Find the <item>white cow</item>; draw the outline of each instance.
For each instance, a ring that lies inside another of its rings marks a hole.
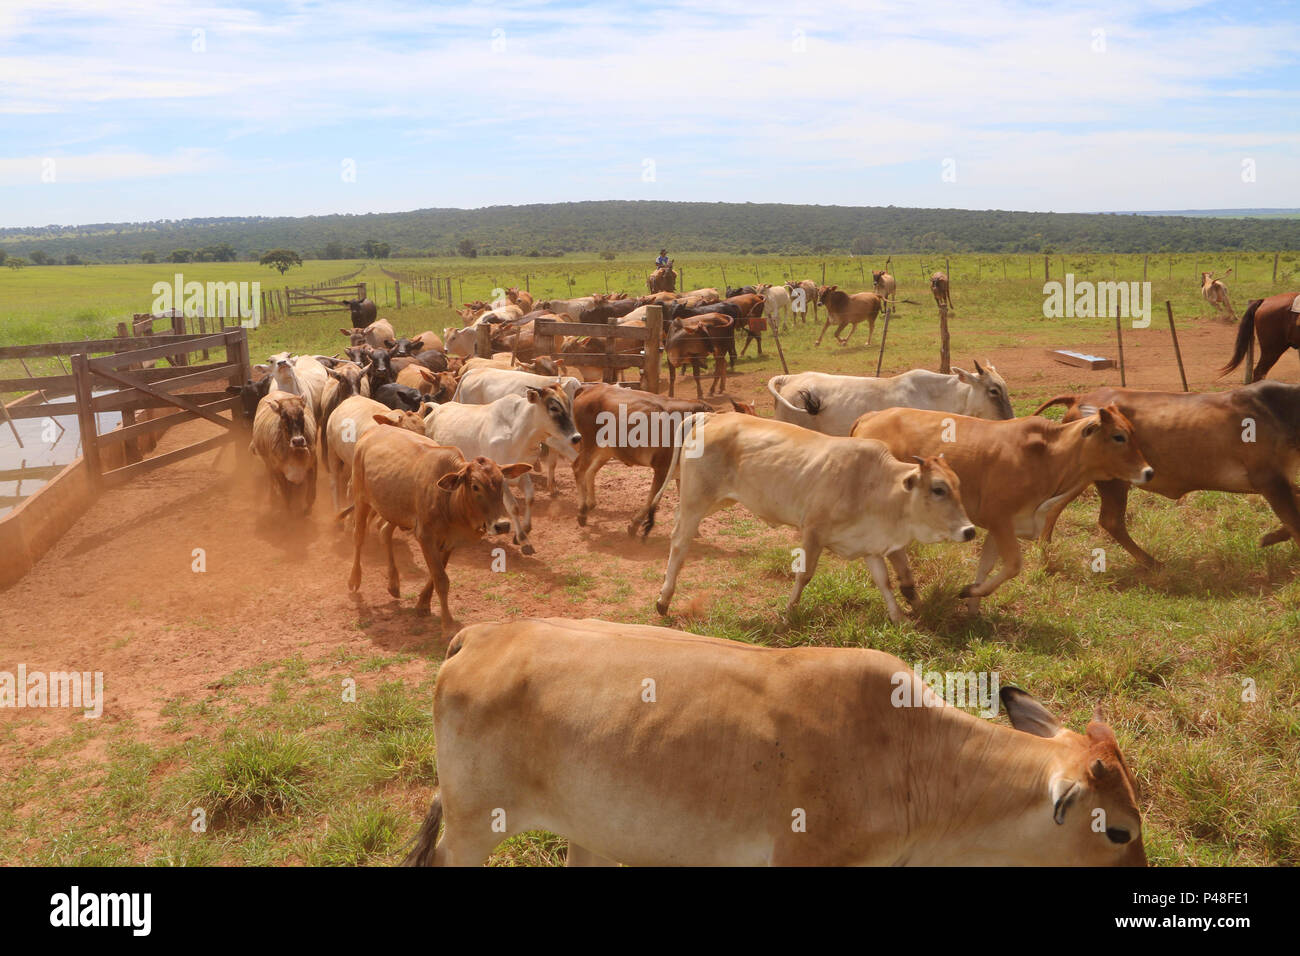
[[[282,391],[303,396],[308,400],[314,417],[318,422],[321,418],[323,397],[329,377],[324,366],[312,356],[294,354],[284,351],[269,357],[268,363],[256,365],[255,369],[274,378],[276,388]]]
[[[572,419],[572,403],[559,384],[540,387],[527,387],[524,395],[510,394],[486,404],[467,404],[452,402],[426,407],[425,434],[439,444],[456,447],[466,459],[482,456],[499,463],[512,463],[525,458],[546,440],[570,461],[576,460],[581,437]],[[531,529],[531,506],[534,494],[530,471],[511,482],[520,486],[523,492],[524,504],[522,517],[514,517],[516,541],[527,555],[534,551],[526,536]]]
[[[784,285],[761,285],[757,287],[764,297],[763,314],[768,320],[773,330],[779,334],[782,330],[781,323],[782,318],[792,319],[792,305],[790,291]]]
[[[864,413],[895,407],[905,407],[947,412],[989,419],[1009,419],[1014,417],[1005,381],[991,364],[986,368],[975,362],[976,374],[955,367],[950,375],[919,369],[884,378],[851,376],[812,372],[776,376],[769,380],[768,388],[774,398],[775,418],[829,435],[849,435],[856,420]]]

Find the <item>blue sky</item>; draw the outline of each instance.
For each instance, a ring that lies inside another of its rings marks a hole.
[[[0,0],[0,226],[233,215],[302,215],[593,199],[671,199],[1075,211],[1300,206],[1300,13],[1293,4],[1154,1],[1113,3],[926,2],[576,3],[496,0],[444,4],[358,0],[271,3],[184,3],[164,0]]]

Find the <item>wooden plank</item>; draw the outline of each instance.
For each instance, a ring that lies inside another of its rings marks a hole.
[[[641,367],[643,363],[643,356],[641,352],[633,353],[616,353],[609,355],[602,353],[572,353],[562,352],[554,357],[564,360],[567,364],[603,368],[618,368]]]
[[[543,335],[573,337],[594,337],[598,338],[613,337],[644,342],[649,335],[644,327],[619,325],[614,327],[602,323],[564,322],[538,319],[534,321],[534,336]]]
[[[12,379],[0,379],[0,392],[30,390],[56,391],[70,394],[75,388],[75,376],[67,375],[56,376]],[[207,365],[186,367],[186,371],[193,371],[193,375],[178,376],[178,368],[168,367],[130,370],[132,375],[149,382],[161,382],[180,377],[200,381],[209,376],[200,373],[218,370],[228,371],[232,367],[230,363],[212,363]]]
[[[140,349],[140,343],[132,338],[116,338],[67,342],[45,343],[30,345],[0,347],[0,359],[68,356],[80,353],[84,354],[99,353],[118,353]],[[203,338],[197,335],[155,335],[150,338],[150,342],[169,344]]]
[[[177,410],[176,414],[154,419],[147,420],[115,429],[100,436],[100,445],[114,444],[190,421],[200,417],[194,413]],[[218,412],[236,408],[240,403],[240,396],[226,396],[217,401],[200,405],[203,409]]]
[[[76,409],[79,425],[83,454],[92,488],[98,489],[101,485],[101,465],[98,448],[96,419],[91,406],[92,385],[88,358],[83,354],[73,354],[71,360],[73,373],[76,378]]]
[[[1103,357],[1086,355],[1068,350],[1052,350],[1048,349],[1047,354],[1056,361],[1071,366],[1093,370],[1107,369],[1116,367],[1114,361]]]
[[[102,480],[104,487],[115,487],[135,477],[215,448],[236,437],[234,431],[227,431],[223,433],[174,451],[115,469],[104,474]]]
[[[67,465],[39,465],[15,469],[0,470],[0,482],[19,481],[30,479],[44,479],[56,477]]]
[[[642,387],[653,394],[659,392],[661,373],[661,349],[663,314],[663,307],[659,305],[649,305],[646,311],[646,326],[647,336],[645,340],[642,376]]]
[[[121,353],[89,359],[90,366],[97,371],[118,369],[133,362],[139,362],[213,348],[225,348],[224,333],[206,336],[166,336],[173,342],[134,350],[128,353]],[[178,337],[185,340],[178,343]]]
[[[125,386],[137,389],[142,392],[164,400],[169,404],[173,404],[180,408],[200,414],[205,418],[225,428],[232,428],[232,423],[220,418],[217,414],[209,412],[180,395],[169,395],[143,383],[133,381],[126,375],[103,369],[90,368],[93,373]]]
[[[145,370],[133,370],[128,373],[134,381],[151,383],[160,391],[170,395],[190,386],[211,381],[229,381],[238,367],[233,362],[206,366],[189,374],[177,375],[177,368],[154,370],[171,373],[159,381],[142,376]],[[96,397],[91,401],[96,412],[108,411],[136,407],[140,396],[134,393],[132,388]]]

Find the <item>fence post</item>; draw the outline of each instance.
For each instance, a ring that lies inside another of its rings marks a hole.
[[[74,388],[79,428],[81,435],[83,454],[91,487],[97,491],[102,487],[102,476],[95,416],[92,405],[92,385],[87,355],[78,352],[70,357],[71,370],[74,377]]]
[[[475,354],[480,357],[491,358],[492,354],[491,333],[491,327],[486,323],[482,323],[476,326],[475,337]]]
[[[939,305],[940,343],[941,348],[940,359],[940,373],[951,374],[950,359],[950,339],[948,325],[948,308],[944,305]]]
[[[1280,253],[1275,252],[1272,275],[1272,284],[1276,285],[1279,257]]]
[[[394,287],[395,285],[396,307],[399,310],[402,306],[401,298],[400,281],[395,280]]]
[[[172,332],[176,334],[186,334],[186,328],[184,312],[173,309],[171,319]],[[188,353],[181,352],[169,357],[173,366],[183,366],[189,364]]]
[[[606,366],[602,377],[605,382],[611,384],[617,384],[619,370],[614,367],[614,358],[617,353],[615,348],[616,338],[615,334],[619,321],[618,317],[610,316],[607,320],[610,334],[604,335],[604,352],[606,359]]]
[[[661,359],[660,350],[662,338],[663,306],[655,304],[646,307],[645,327],[647,334],[644,344],[644,353],[642,375],[642,388],[646,391],[653,393],[659,392],[661,372]]]

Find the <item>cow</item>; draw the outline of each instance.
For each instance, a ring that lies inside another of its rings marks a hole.
[[[506,290],[506,298],[509,303],[518,307],[525,313],[532,310],[534,303],[534,297],[528,292],[520,292],[516,287],[512,287]]]
[[[1216,315],[1222,312],[1227,318],[1232,319],[1234,314],[1230,302],[1227,288],[1222,279],[1218,279],[1210,272],[1201,272],[1201,291],[1204,299],[1215,311]]]
[[[381,386],[375,391],[373,397],[386,407],[395,410],[418,411],[422,408],[426,397],[416,388],[395,383],[390,383]]]
[[[677,274],[674,270],[675,260],[669,260],[668,265],[657,269],[647,278],[647,288],[649,293],[668,292],[676,292]]]
[[[474,356],[477,333],[476,326],[472,325],[459,329],[448,327],[444,329],[443,338],[447,353],[467,358]]]
[[[816,303],[826,308],[827,320],[815,344],[819,346],[825,333],[834,321],[837,326],[833,337],[842,345],[847,345],[860,322],[866,320],[869,327],[867,344],[870,345],[876,319],[884,303],[884,299],[877,294],[865,292],[849,294],[832,285],[818,288]],[[851,326],[849,334],[842,339],[840,335],[846,326]]]
[[[370,393],[374,396],[383,385],[395,383],[397,373],[393,363],[390,351],[386,348],[368,347],[362,347],[364,356],[369,368],[366,378]],[[349,356],[353,355],[353,349],[348,349]],[[362,363],[354,359],[360,365]]]
[[[766,647],[640,624],[550,618],[470,625],[451,639],[433,691],[439,787],[404,865],[480,865],[511,835],[541,828],[568,839],[568,864],[669,866],[1146,865],[1136,781],[1112,732],[1097,710],[1083,735],[1064,727],[1031,694],[1003,685],[990,707],[1005,709],[1010,727],[949,705],[903,660],[879,650],[851,647]],[[640,691],[652,675],[659,703],[647,704]],[[792,827],[792,808],[800,808],[807,827]]]
[[[680,496],[665,578],[655,609],[666,616],[681,567],[703,517],[737,502],[769,524],[789,525],[799,529],[805,568],[797,573],[785,614],[791,615],[825,548],[846,559],[864,557],[892,621],[904,619],[891,591],[883,558],[915,541],[971,541],[977,533],[963,510],[958,477],[938,456],[918,459],[919,465],[901,462],[881,443],[856,444],[856,439],[820,435],[794,425],[746,416],[699,413],[685,417],[669,471],[679,478]],[[655,508],[667,485],[666,481],[649,505]]]
[[[377,315],[377,304],[368,297],[360,298],[353,300],[345,300],[343,304],[348,307],[353,325],[363,329],[375,322]]]
[[[1131,423],[1115,405],[1099,407],[1093,415],[1070,424],[1059,424],[1038,416],[996,421],[936,411],[898,408],[864,414],[853,427],[852,437],[882,441],[896,457],[940,454],[960,479],[965,505],[974,524],[987,530],[975,580],[960,591],[971,613],[978,612],[980,601],[1022,570],[1019,538],[1038,538],[1066,506],[1094,481],[1109,479],[1148,483],[1156,472],[1144,457]],[[905,597],[915,604],[915,589],[905,551],[890,555]],[[998,558],[1002,563],[996,576],[988,576]]]
[[[936,271],[930,275],[930,288],[937,305],[941,309],[952,309],[953,307],[950,295],[949,278],[943,271]]]
[[[393,358],[404,358],[416,355],[427,349],[439,351],[443,351],[443,343],[441,338],[431,331],[427,331],[410,338],[404,337],[398,338],[393,344],[390,350]]]
[[[722,303],[734,305],[739,311],[740,316],[734,327],[745,332],[746,339],[741,351],[742,356],[750,344],[756,342],[759,357],[762,357],[761,334],[765,327],[763,315],[765,296],[756,292],[740,292],[728,296]],[[731,366],[734,371],[734,350]],[[745,289],[753,289],[748,285]]]
[[[680,300],[686,301],[689,305],[694,306],[706,305],[716,303],[720,301],[721,297],[717,289],[712,287],[705,287],[680,294]]]
[[[1260,539],[1261,548],[1290,539],[1300,545],[1300,509],[1292,479],[1300,468],[1300,385],[1272,382],[1263,382],[1216,393],[1185,393],[1106,387],[1083,394],[1057,396],[1040,405],[1037,414],[1054,405],[1066,406],[1065,421],[1074,421],[1097,407],[1114,403],[1140,434],[1143,452],[1155,470],[1154,479],[1141,485],[1144,490],[1176,500],[1190,492],[1202,490],[1261,495],[1283,524]],[[1144,566],[1154,567],[1158,562],[1131,539],[1125,523],[1129,484],[1123,480],[1102,481],[1095,484],[1101,500],[1098,525]]]
[[[269,391],[274,382],[274,378],[268,375],[256,381],[248,380],[242,385],[231,385],[226,388],[226,394],[239,396],[240,402],[238,415],[244,425],[251,429],[254,421],[259,402]]]
[[[304,396],[272,388],[257,406],[249,450],[264,461],[272,494],[278,492],[286,512],[292,514],[297,500],[304,516],[310,514],[315,499],[317,463],[316,452],[316,425],[310,404]]]
[[[322,410],[322,402],[326,384],[329,380],[324,366],[311,356],[299,356],[286,351],[270,356],[267,363],[255,366],[256,370],[272,377],[276,388],[289,393],[302,395],[307,399],[315,418],[319,421]]]
[[[392,547],[392,535],[397,528],[411,531],[422,551],[430,575],[416,602],[416,615],[429,615],[433,590],[439,594],[442,627],[449,628],[453,622],[448,603],[449,580],[445,568],[455,547],[477,542],[486,532],[503,533],[509,529],[510,494],[505,482],[525,474],[531,466],[519,462],[501,466],[485,458],[466,459],[455,449],[438,445],[428,438],[399,427],[377,427],[365,433],[356,443],[352,476],[352,503],[343,513],[354,512],[354,559],[348,585],[350,592],[358,591],[361,580],[361,554],[372,510],[386,521],[381,532],[388,556],[388,594],[400,599],[400,583]]]
[[[356,326],[352,328],[340,328],[338,332],[349,337],[349,344],[353,346],[368,345],[373,348],[388,348],[397,343],[392,325],[386,320],[377,320],[367,326]]]
[[[595,307],[596,301],[594,295],[566,300],[551,300],[537,303],[537,307],[559,315],[563,314],[568,316],[568,320],[575,321],[581,321],[584,313]]]
[[[452,364],[451,357],[445,352],[439,349],[427,348],[407,356],[395,357],[390,354],[390,362],[395,373],[400,373],[403,369],[413,365],[422,367],[432,372],[439,372],[450,371]]]
[[[857,418],[866,412],[895,407],[907,407],[949,412],[989,419],[1010,419],[1014,416],[1006,383],[993,365],[986,367],[975,361],[975,374],[956,367],[949,375],[918,368],[892,377],[877,378],[810,372],[775,376],[766,383],[774,401],[774,418],[826,434],[848,436]]]
[[[669,397],[674,395],[677,370],[690,361],[699,399],[703,400],[704,396],[700,380],[701,361],[712,355],[714,361],[714,376],[709,395],[726,393],[727,357],[729,352],[734,352],[734,318],[720,313],[710,313],[701,316],[673,319],[665,329],[664,358],[669,370]]]
[[[457,377],[451,372],[432,372],[420,365],[409,365],[397,373],[397,385],[415,388],[426,400],[436,403],[442,403],[450,400],[458,385]]]
[[[596,506],[595,480],[598,473],[608,461],[615,459],[629,466],[650,467],[654,472],[647,506],[635,514],[628,527],[628,534],[633,537],[640,531],[642,538],[646,538],[654,526],[655,510],[650,504],[667,479],[675,445],[676,427],[688,413],[715,411],[707,402],[673,398],[610,384],[585,384],[579,390],[573,406],[573,419],[582,439],[573,470],[579,497],[578,525],[586,526],[588,512]],[[732,401],[734,411],[746,411],[746,406]]]
[[[763,315],[767,320],[771,328],[779,335],[781,328],[781,319],[792,320],[792,305],[789,291],[784,285],[760,285],[759,289],[764,298],[763,309]]]
[[[465,457],[484,456],[498,462],[508,462],[522,459],[534,451],[540,443],[547,442],[570,460],[575,460],[581,437],[572,419],[572,403],[560,384],[540,387],[527,386],[524,395],[510,394],[489,403],[476,405],[453,402],[428,407],[425,419],[425,434],[439,444],[457,447]],[[524,472],[519,480],[525,501],[516,522],[515,539],[526,555],[534,552],[527,538],[531,528],[531,510],[534,492],[530,473]]]
[[[895,279],[891,274],[884,270],[873,270],[873,292],[882,298],[887,300],[894,297],[896,290],[896,284]]]
[[[812,280],[788,281],[785,287],[790,292],[792,313],[796,320],[807,322],[808,309],[809,303],[815,303],[817,294],[817,285]]]
[[[325,369],[328,377],[321,400],[321,412],[318,418],[318,429],[323,437],[331,415],[340,403],[350,397],[362,394],[362,384],[366,379],[369,369],[347,361],[335,367]]]
[[[333,506],[336,513],[344,507],[344,500],[350,497],[350,484],[353,458],[357,440],[382,421],[424,435],[424,420],[418,413],[399,410],[392,410],[372,399],[357,395],[345,399],[335,408],[328,421],[320,429],[321,462],[329,479]]]

